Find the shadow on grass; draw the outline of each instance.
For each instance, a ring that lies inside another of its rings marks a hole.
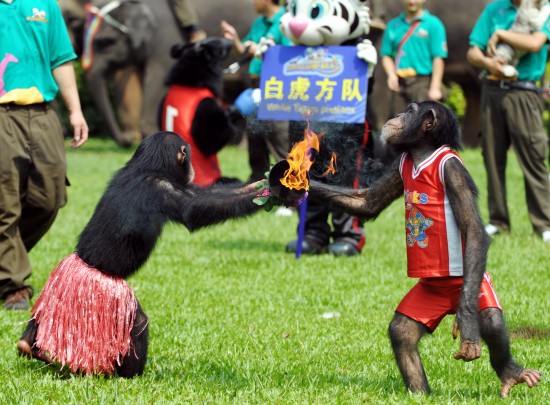
[[[208,386],[223,390],[227,393],[240,391],[255,390],[259,387],[267,387],[304,392],[322,391],[332,387],[352,387],[359,392],[384,392],[388,394],[399,392],[405,392],[401,381],[390,376],[381,379],[379,375],[372,376],[362,375],[342,370],[332,373],[312,373],[306,365],[294,367],[288,369],[276,367],[260,368],[251,367],[244,368],[222,361],[218,361],[208,358],[196,358],[188,361],[157,357],[153,364],[149,364],[149,370],[146,366],[145,374],[154,380],[159,381],[176,377],[194,386],[198,386],[202,389]]]
[[[231,251],[232,250],[259,251],[266,253],[268,252],[277,253],[285,253],[285,243],[281,242],[275,243],[263,240],[253,240],[246,238],[236,238],[232,239],[209,239],[206,243],[217,248],[215,249]]]
[[[509,329],[509,332],[512,339],[550,339],[550,329],[548,329],[526,326],[520,326],[514,327]]]
[[[21,373],[23,370],[32,372],[42,376],[48,375],[54,378],[64,380],[71,378],[71,373],[67,367],[62,367],[60,363],[56,363],[48,364],[39,360],[32,358],[28,358],[19,356],[19,366],[21,369]]]

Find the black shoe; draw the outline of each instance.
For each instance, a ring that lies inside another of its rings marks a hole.
[[[359,254],[360,250],[356,246],[351,243],[347,242],[335,242],[330,244],[328,248],[329,253],[333,254],[335,256],[354,256]]]
[[[25,310],[29,309],[29,302],[32,295],[32,289],[29,287],[24,287],[24,288],[17,290],[7,294],[4,298],[4,308],[10,310]]]
[[[327,247],[308,239],[304,239],[302,242],[302,249],[301,254],[311,254],[313,255],[325,253],[327,252]],[[293,240],[286,245],[285,250],[288,253],[296,253],[297,247],[297,240]]]

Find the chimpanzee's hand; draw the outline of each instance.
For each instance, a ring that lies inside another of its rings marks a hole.
[[[454,358],[458,360],[463,360],[467,362],[477,359],[481,356],[481,346],[479,342],[473,342],[461,339],[459,352],[454,354]],[[456,320],[454,323],[452,334],[453,334],[453,339],[457,339],[459,330],[459,326]]]

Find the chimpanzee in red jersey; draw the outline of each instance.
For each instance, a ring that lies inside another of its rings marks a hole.
[[[143,373],[146,360],[148,339],[148,320],[133,292],[124,279],[135,273],[147,260],[152,252],[164,226],[169,221],[183,224],[191,232],[232,218],[248,216],[260,208],[252,202],[257,193],[254,185],[217,185],[201,188],[190,183],[194,176],[189,145],[173,132],[159,132],[148,137],[140,144],[132,158],[113,178],[98,204],[92,217],[80,236],[75,253],[64,259],[53,272],[32,310],[32,317],[17,346],[19,353],[48,362],[57,361],[74,372],[89,374],[111,374],[116,372],[119,376],[130,377]]]
[[[457,154],[451,150],[460,148],[460,131],[456,119],[448,109],[437,102],[427,101],[417,104],[411,104],[405,112],[388,121],[382,129],[381,139],[403,154],[380,180],[367,189],[353,190],[311,182],[310,194],[334,207],[365,219],[373,219],[395,199],[404,196],[406,213],[408,276],[421,279],[402,300],[389,327],[389,334],[397,363],[407,388],[412,391],[430,392],[427,379],[418,350],[418,342],[424,334],[433,332],[447,314],[457,314],[453,329],[454,339],[460,333],[460,350],[454,357],[468,362],[481,356],[480,337],[488,344],[491,364],[502,383],[501,397],[506,397],[513,386],[523,382],[532,388],[542,379],[539,371],[524,368],[516,363],[511,356],[509,340],[500,304],[485,268],[490,239],[484,230],[477,203],[477,190],[473,181]]]

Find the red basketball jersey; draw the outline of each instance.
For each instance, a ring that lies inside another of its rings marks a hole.
[[[163,104],[161,126],[161,130],[172,131],[183,137],[181,138],[191,146],[191,155],[192,165],[195,172],[195,176],[193,183],[199,186],[207,186],[213,183],[221,177],[221,172],[216,155],[205,156],[196,145],[191,133],[191,126],[198,105],[204,98],[214,98],[213,92],[205,88],[197,88],[172,85],[169,89]]]
[[[462,162],[458,155],[447,146],[442,146],[416,168],[410,155],[406,153],[401,156],[400,171],[404,186],[404,196],[406,212],[406,237],[408,268],[408,276],[414,278],[457,276],[463,276],[463,242],[445,191],[444,176],[445,163],[448,159],[455,158]]]

